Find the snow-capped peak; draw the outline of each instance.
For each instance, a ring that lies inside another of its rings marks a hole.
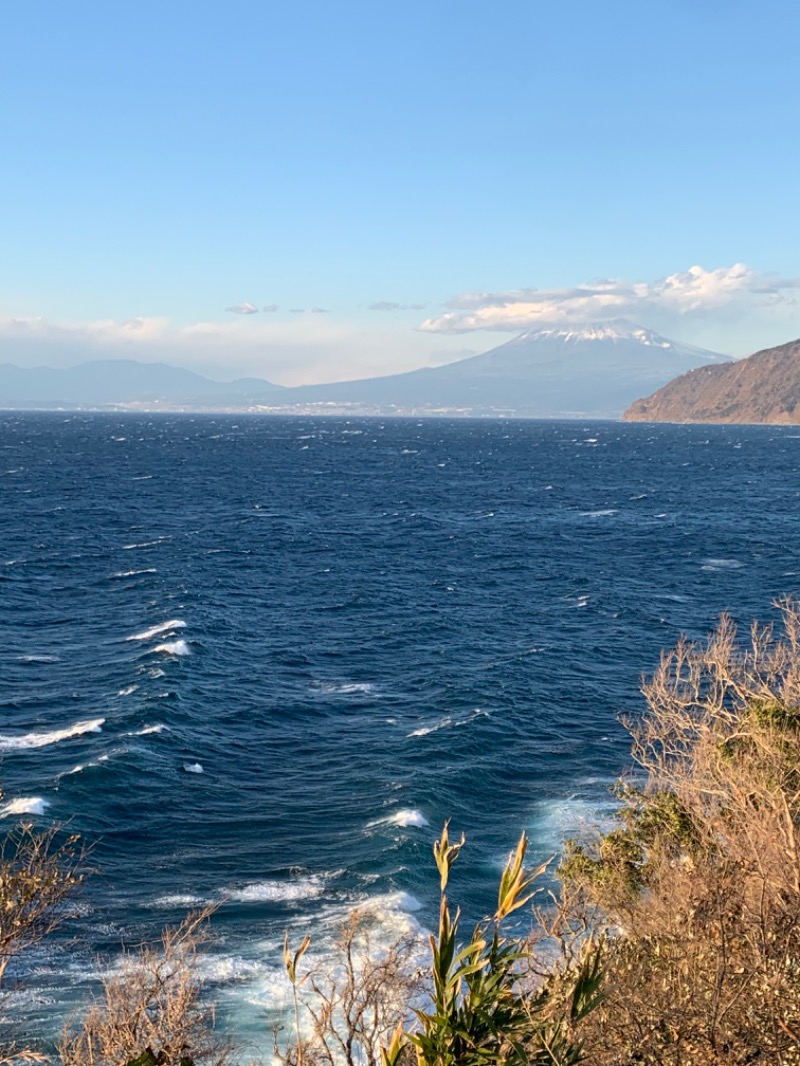
[[[582,343],[588,341],[609,340],[613,341],[632,340],[649,347],[668,349],[672,348],[672,342],[656,332],[634,324],[616,321],[616,322],[586,324],[580,327],[563,327],[525,331],[517,340],[559,339],[567,343]]]

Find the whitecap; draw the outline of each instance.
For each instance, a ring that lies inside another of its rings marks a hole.
[[[160,897],[152,901],[148,906],[161,908],[166,907],[196,908],[197,907],[205,906],[208,902],[200,897],[188,894],[172,894]]]
[[[153,651],[180,657],[183,656],[188,656],[190,652],[188,644],[185,640],[181,639],[176,641],[163,643],[155,647]]]
[[[470,724],[479,718],[488,717],[490,713],[479,707],[474,709],[471,713],[460,718],[455,718],[449,715],[432,724],[420,727],[407,734],[407,737],[425,736],[451,727],[456,728]]]
[[[155,725],[143,727],[141,730],[133,732],[127,735],[134,736],[144,736],[161,733],[163,731],[167,728],[164,724],[155,724]]]
[[[7,817],[26,814],[43,815],[46,808],[51,805],[47,801],[40,797],[29,797],[25,798],[19,798],[12,800],[0,807],[0,817]]]
[[[183,770],[188,773],[197,774],[203,774],[204,772],[203,766],[198,762],[193,763],[183,763]]]
[[[701,568],[702,570],[715,572],[737,570],[745,567],[746,564],[736,559],[714,558],[705,559],[705,561]]]
[[[99,718],[91,720],[81,721],[66,728],[43,733],[30,733],[20,736],[0,735],[0,751],[32,749],[43,747],[77,736],[91,732],[100,732],[106,718]]]
[[[618,509],[604,509],[588,512],[581,512],[581,517],[590,517],[594,518],[601,517],[607,517],[612,516],[618,513]]]
[[[130,636],[125,639],[128,641],[144,641],[149,640],[156,636],[186,627],[186,622],[181,619],[174,619],[160,623],[138,633]]]
[[[119,690],[117,695],[121,697],[127,696],[133,694],[140,687],[136,684],[132,684]]]
[[[312,687],[323,693],[348,695],[357,694],[373,694],[375,690],[374,685],[367,683],[343,682],[314,682]]]
[[[32,654],[19,657],[21,662],[40,663],[54,663],[60,661],[60,656],[52,654]]]
[[[121,579],[140,575],[144,574],[157,573],[157,568],[145,568],[143,569],[136,569],[132,570],[115,572],[110,576],[114,579]]]
[[[245,903],[268,902],[290,902],[321,897],[324,890],[323,880],[319,876],[313,875],[309,877],[287,882],[271,880],[252,883],[236,889],[230,889],[225,892],[226,897],[232,901]]]
[[[432,725],[420,727],[406,735],[410,737],[424,736],[438,731],[442,729],[447,728],[453,724],[453,719],[449,716]]]
[[[404,828],[414,827],[419,828],[428,827],[430,823],[424,815],[419,810],[413,809],[403,809],[383,818],[377,820],[368,824],[367,828],[372,828],[383,825]]]

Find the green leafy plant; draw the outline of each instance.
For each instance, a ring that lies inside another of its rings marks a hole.
[[[397,1029],[383,1055],[383,1066],[399,1066],[411,1046],[420,1066],[571,1066],[581,1060],[581,1045],[572,1038],[572,1028],[596,1006],[601,980],[599,953],[588,951],[573,980],[572,994],[568,996],[566,1013],[552,1010],[555,1002],[548,987],[530,988],[524,978],[522,964],[529,955],[525,940],[519,937],[504,935],[500,927],[510,915],[531,901],[533,882],[544,872],[547,863],[530,873],[523,867],[528,842],[524,834],[509,857],[500,880],[497,906],[493,915],[476,926],[465,945],[459,943],[460,910],[451,911],[446,892],[452,867],[464,844],[464,835],[456,844],[450,841],[447,823],[433,849],[440,876],[441,896],[437,934],[431,936],[432,972],[431,1005],[426,1009],[416,1009],[418,1028],[406,1033]]]

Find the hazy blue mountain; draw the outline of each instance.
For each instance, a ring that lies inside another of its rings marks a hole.
[[[260,379],[242,379],[229,383],[215,382],[191,371],[161,363],[142,363],[132,360],[96,360],[66,369],[41,367],[24,369],[8,364],[0,364],[0,407],[13,408],[40,407],[98,407],[157,404],[210,407],[241,406],[253,403],[273,403],[285,392],[283,388]]]
[[[144,364],[129,360],[101,360],[66,369],[21,369],[7,364],[0,366],[0,408],[53,407],[107,407],[237,409],[260,407],[290,411],[316,410],[390,414],[456,413],[478,415],[499,414],[534,417],[618,417],[635,399],[651,393],[679,375],[699,366],[730,361],[728,357],[667,339],[650,330],[621,322],[574,329],[530,331],[485,353],[439,367],[362,380],[288,388],[253,378],[224,383],[214,382],[198,374],[162,363]]]
[[[428,368],[385,377],[292,389],[286,396],[293,402],[333,402],[389,409],[394,406],[410,411],[423,411],[427,408],[461,409],[476,414],[503,413],[536,417],[562,417],[571,416],[619,417],[629,403],[688,370],[698,366],[729,361],[729,357],[667,339],[653,331],[623,322],[571,329],[529,331],[485,353],[436,368]]]

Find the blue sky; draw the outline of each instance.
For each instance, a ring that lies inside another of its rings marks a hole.
[[[288,383],[392,372],[488,349],[526,328],[623,316],[710,348],[740,354],[800,335],[800,63],[800,5],[789,1],[709,0],[562,2],[412,0],[396,5],[355,2],[141,2],[124,4],[30,2],[4,8],[4,59],[0,72],[0,124],[5,162],[0,171],[0,361],[65,365],[103,354],[173,361],[223,378],[249,372]]]

